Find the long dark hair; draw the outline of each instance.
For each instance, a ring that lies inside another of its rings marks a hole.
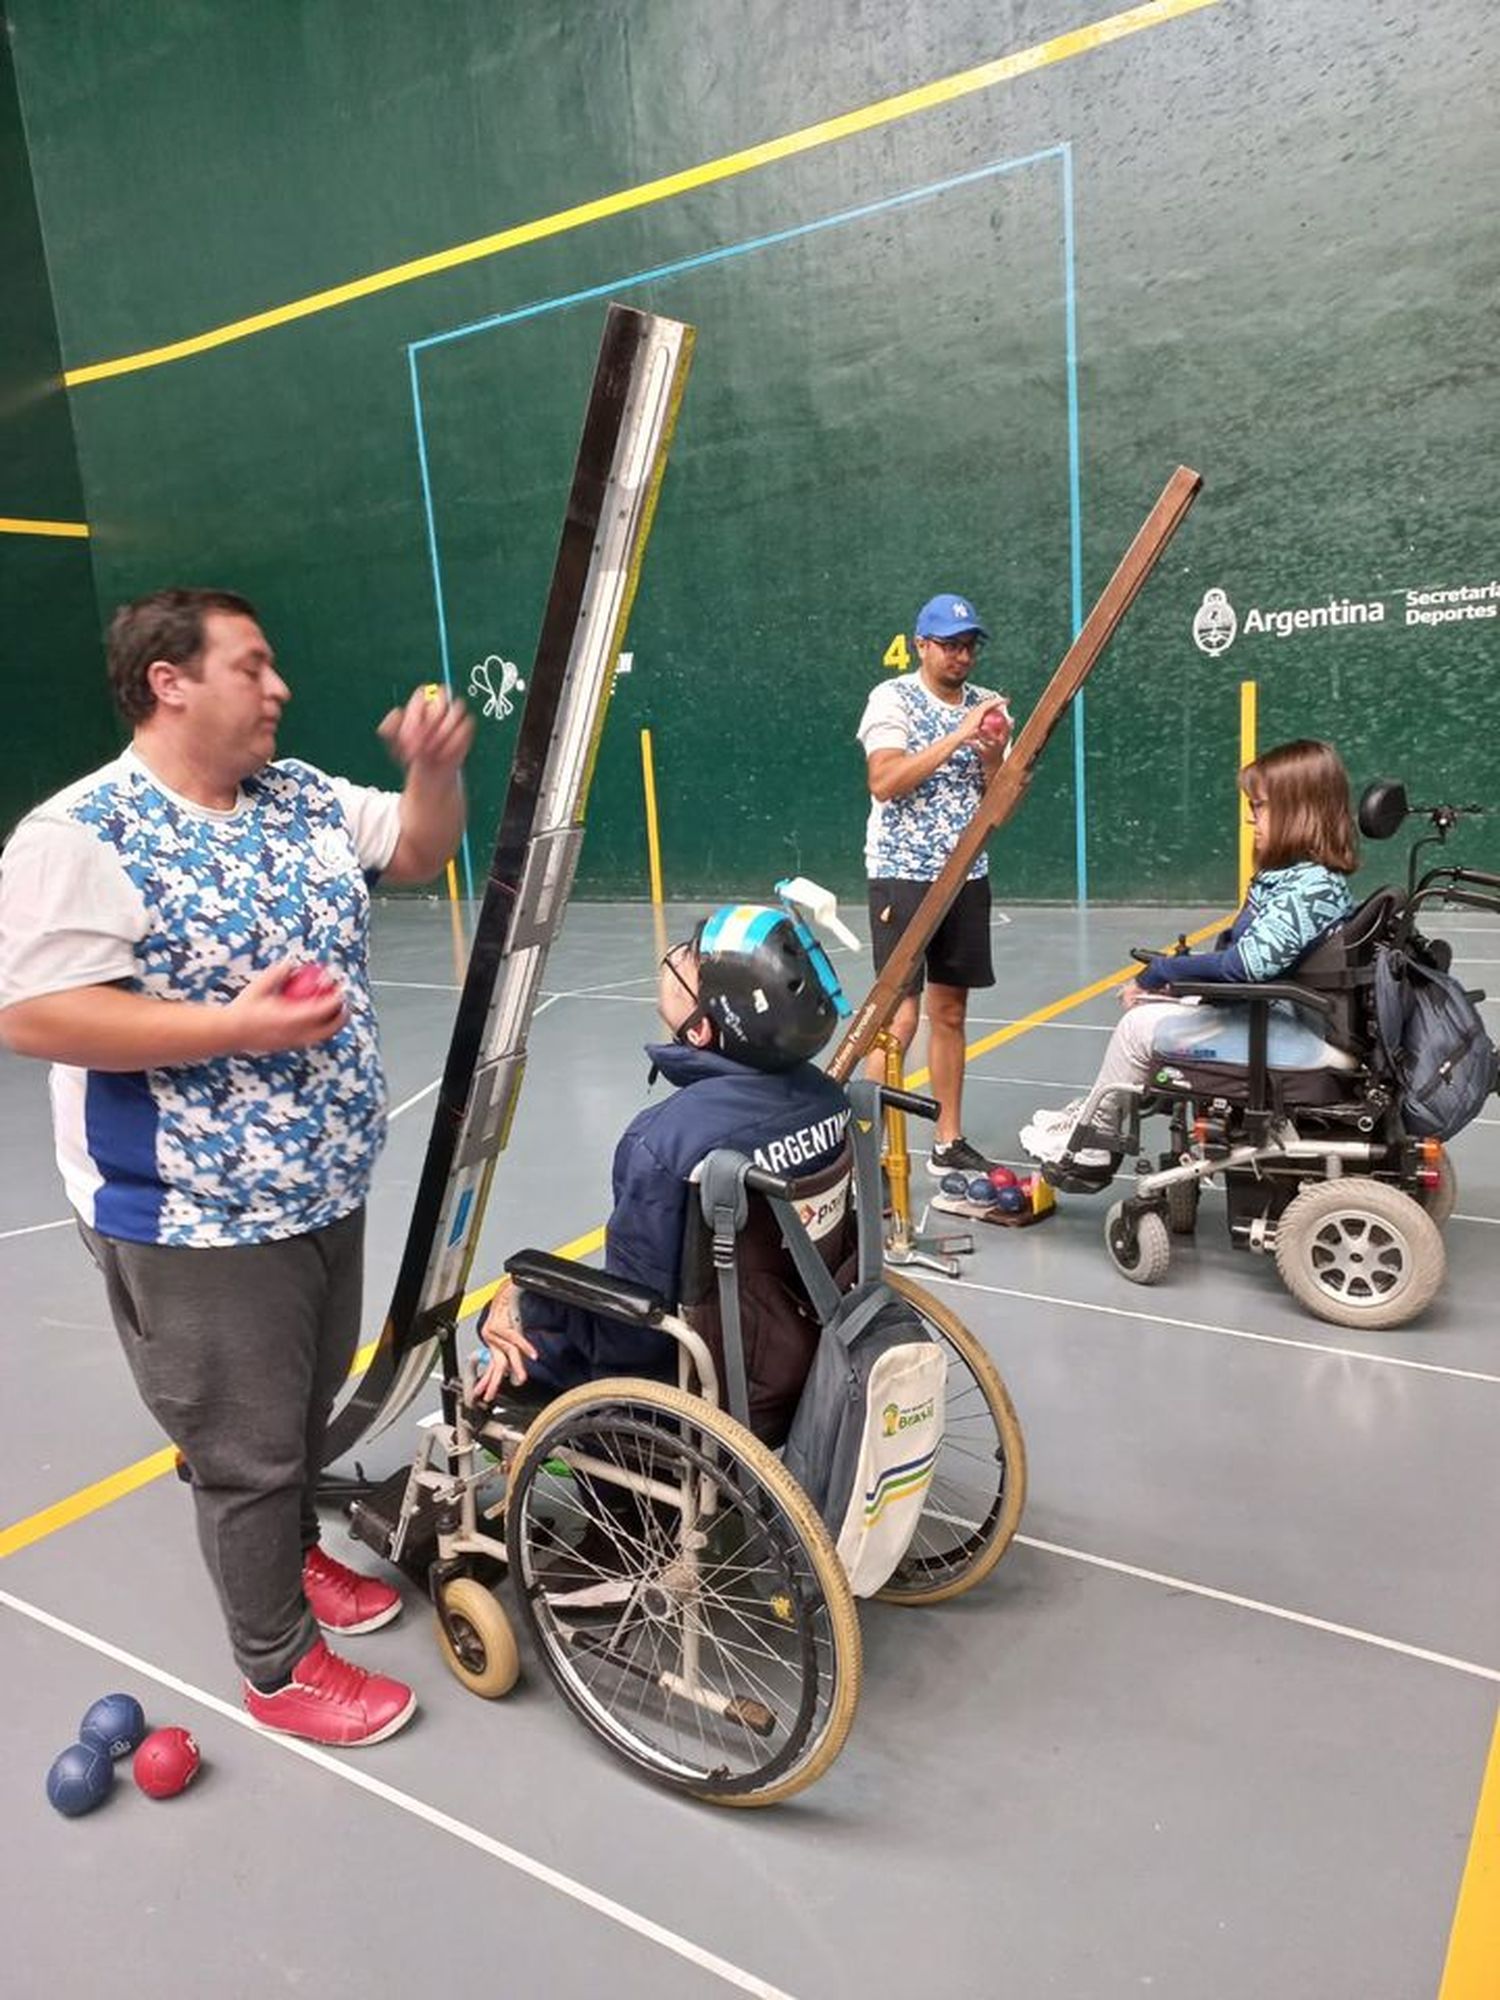
[[[1238,784],[1248,798],[1254,781],[1264,801],[1257,824],[1256,864],[1259,869],[1283,868],[1303,861],[1316,861],[1333,871],[1349,875],[1358,867],[1358,846],[1347,772],[1335,748],[1324,740],[1300,739],[1271,748],[1242,768]]]

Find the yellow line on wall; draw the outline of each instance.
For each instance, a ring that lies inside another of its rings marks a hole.
[[[18,535],[86,539],[91,535],[88,523],[0,516],[0,533]]]
[[[876,129],[1045,68],[1212,5],[1220,0],[1148,0],[1144,3],[1008,55],[744,149],[353,280],[175,342],[65,371],[64,382],[74,387],[178,361],[387,290],[629,213]]]
[[[1468,1857],[1460,1888],[1438,2000],[1494,2000],[1500,1993],[1500,1719],[1498,1715],[1478,1804]]]

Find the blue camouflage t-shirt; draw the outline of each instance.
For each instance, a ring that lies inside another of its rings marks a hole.
[[[385,1132],[385,1089],[367,963],[370,882],[388,862],[399,837],[399,797],[338,781],[295,759],[272,763],[244,782],[235,808],[216,812],[170,793],[129,750],[23,819],[0,863],[0,1005],[95,984],[111,983],[166,1000],[227,1003],[259,971],[284,958],[325,965],[344,987],[349,1019],[331,1039],[316,1047],[128,1073],[53,1066],[52,1095],[58,1161],[73,1207],[100,1234],[141,1242],[202,1248],[260,1242],[308,1233],[348,1215],[364,1201]]]
[[[885,801],[872,800],[867,825],[865,855],[867,876],[872,880],[889,879],[931,881],[937,877],[981,801],[986,780],[978,752],[967,745],[954,753],[933,775],[905,796]],[[958,702],[949,705],[931,694],[916,672],[877,684],[868,700],[856,734],[867,755],[888,748],[918,753],[954,731],[972,708],[995,698],[992,691],[966,683]],[[983,849],[967,873],[970,880],[987,875],[989,862]]]

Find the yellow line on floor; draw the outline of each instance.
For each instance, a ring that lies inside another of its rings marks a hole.
[[[0,1531],[0,1561],[5,1558],[100,1510],[174,1470],[176,1451],[169,1445],[29,1516]],[[604,1231],[601,1225],[559,1247],[555,1254],[567,1257],[587,1257],[603,1245]],[[480,1311],[500,1285],[498,1278],[465,1295],[460,1306],[460,1321]],[[378,1343],[372,1340],[357,1352],[350,1376],[362,1375]]]
[[[1498,1714],[1482,1783],[1470,1847],[1458,1898],[1438,2000],[1495,2000],[1500,1993],[1500,1718]]]
[[[375,294],[668,200],[892,123],[1045,68],[1214,4],[1219,0],[1148,0],[1144,3],[1008,55],[738,151],[347,282],[175,342],[65,371],[64,382],[72,387],[170,363]]]
[[[966,1047],[964,1060],[970,1061],[1125,983],[1141,971],[1140,964],[1134,962],[1001,1028]],[[1232,920],[1232,914],[1220,918],[1189,935],[1185,941],[1194,946],[1219,934]],[[930,1080],[930,1069],[925,1068],[904,1077],[905,1088],[917,1091]]]
[[[88,523],[18,517],[0,517],[0,533],[15,535],[87,539],[91,535]]]

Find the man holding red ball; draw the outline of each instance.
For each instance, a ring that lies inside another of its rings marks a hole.
[[[878,975],[978,807],[986,785],[1008,752],[1012,723],[1004,697],[970,684],[969,677],[989,636],[971,600],[948,591],[924,603],[914,623],[918,673],[884,681],[871,692],[856,734],[866,754],[871,805],[865,838],[874,970]],[[962,1111],[968,992],[993,985],[987,854],[981,853],[925,951],[925,978],[932,1093],[940,1108],[929,1165],[931,1173],[985,1173],[992,1163],[962,1135]],[[889,1025],[905,1054],[917,1029],[924,970],[921,966]],[[871,1059],[870,1073],[880,1079],[884,1064],[878,1055]]]
[[[0,1039],[19,1053],[50,1060],[58,1164],[143,1400],[187,1461],[203,1554],[220,1599],[250,1712],[266,1726],[323,1743],[366,1744],[395,1733],[416,1708],[410,1688],[335,1657],[319,1634],[372,1631],[398,1614],[398,1593],[347,1568],[321,1549],[313,1498],[328,1416],[360,1335],[364,1204],[385,1131],[385,1093],[367,964],[370,885],[430,880],[454,851],[465,818],[461,774],[473,727],[462,705],[418,691],[379,728],[406,777],[400,794],[355,785],[274,753],[289,692],[252,604],[229,591],[171,589],[120,607],[107,636],[110,689],[133,734],[122,756],[43,803],[21,822],[0,860]]]

